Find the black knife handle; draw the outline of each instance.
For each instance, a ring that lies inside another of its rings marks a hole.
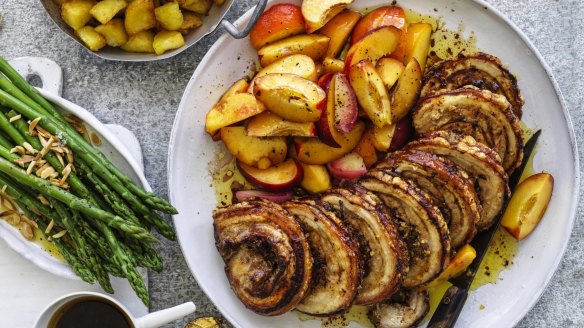
[[[468,296],[468,290],[460,288],[452,285],[446,292],[426,328],[449,328],[453,327],[463,307]]]

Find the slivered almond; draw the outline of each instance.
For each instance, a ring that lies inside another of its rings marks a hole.
[[[20,214],[22,220],[26,222],[33,227],[37,229],[38,229],[38,225],[37,223],[26,216],[21,214],[21,216]]]
[[[69,163],[63,170],[61,173],[62,175],[62,177],[60,181],[61,184],[64,184],[71,172],[72,168],[72,164]]]
[[[50,133],[41,127],[37,125],[36,128],[36,132],[37,130],[38,134],[46,138],[48,138],[52,135]]]
[[[45,170],[49,168],[51,166],[47,163],[43,165],[41,165],[43,166],[39,165],[40,167],[36,172],[35,174],[39,177],[41,177],[41,176]]]
[[[31,154],[36,154],[38,151],[27,142],[24,142],[22,146],[26,149],[26,151],[30,153]]]
[[[52,219],[46,228],[44,232],[46,233],[44,234],[49,234],[53,228],[55,223]]]
[[[61,165],[64,166],[65,164],[64,165],[64,160],[61,154],[57,152],[55,152],[55,154]]]
[[[40,122],[41,118],[42,117],[37,117],[31,122],[30,122],[29,126],[28,131],[30,135],[33,135],[33,133],[38,123]]]
[[[36,163],[33,159],[33,161],[31,161],[27,169],[26,173],[30,175],[32,172],[32,171],[36,165]]]
[[[16,146],[9,151],[12,153],[17,153],[23,155],[25,155],[26,151],[24,147],[20,146]]]
[[[38,154],[36,159],[38,160],[42,158],[49,152],[52,145],[56,140],[53,136],[51,136]]]
[[[37,197],[41,203],[42,204],[49,207],[50,203],[46,198],[44,195],[40,194],[39,195],[38,197]]]
[[[49,166],[42,172],[40,177],[43,179],[46,179],[50,177],[55,178],[59,175],[57,173],[52,166]]]
[[[49,136],[50,137],[46,137],[41,134],[39,134],[38,137],[39,141],[40,141],[42,146],[44,147],[47,143],[47,138],[51,137]]]
[[[21,117],[21,114],[17,114],[19,115],[16,115],[10,118],[9,121],[11,123],[12,123],[20,119],[21,119],[22,115]]]
[[[21,165],[19,166],[24,166],[24,164],[28,163],[34,160],[34,157],[29,155],[25,155],[20,158],[15,160],[14,162],[17,164]]]
[[[66,156],[68,164],[69,163],[74,163],[74,157],[72,153],[73,152],[67,152]]]
[[[54,239],[58,239],[64,236],[67,232],[67,230],[63,230],[59,232],[54,235],[51,236],[53,240]]]
[[[23,236],[27,239],[30,240],[34,239],[34,233],[31,226],[26,222],[22,222],[20,231]]]

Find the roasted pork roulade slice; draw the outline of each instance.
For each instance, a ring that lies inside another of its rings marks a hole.
[[[472,181],[480,201],[480,219],[477,225],[478,230],[483,230],[490,227],[502,209],[509,193],[508,182],[508,177],[500,162],[499,156],[493,150],[478,142],[474,138],[446,131],[436,131],[423,136],[407,145],[405,150],[419,150],[447,158],[463,170],[468,173]]]
[[[429,95],[421,100],[413,110],[413,124],[417,133],[422,134],[439,130],[449,130],[460,134],[469,135],[493,149],[501,156],[503,166],[508,173],[513,172],[521,163],[523,156],[523,145],[522,132],[519,119],[514,113],[507,99],[503,96],[495,94],[487,90],[480,90],[470,87],[460,89],[440,91]]]
[[[409,181],[414,183],[421,189],[425,190],[432,199],[434,204],[439,208],[448,225],[452,248],[455,249],[469,242],[476,233],[476,225],[480,218],[479,208],[480,210],[479,200],[468,174],[460,169],[455,164],[448,160],[429,153],[414,150],[412,151],[400,151],[389,154],[384,161],[378,164],[376,168],[390,171]]]
[[[369,313],[369,318],[376,328],[404,328],[415,327],[426,315],[430,309],[429,294],[425,291],[410,290],[412,291],[401,291],[395,298],[379,304],[372,308]]]
[[[498,94],[505,96],[511,105],[516,116],[521,119],[524,101],[520,94],[516,78],[504,67],[499,59],[493,56],[482,53],[477,53],[466,56],[460,56],[457,58],[445,60],[438,62],[429,68],[427,73],[424,78],[421,97],[424,97],[435,91],[446,89],[451,90],[460,88],[464,86],[471,85],[481,89],[485,89]]]
[[[335,189],[325,192],[322,196],[322,201],[329,204],[337,211],[338,215],[351,229],[359,242],[360,252],[363,259],[364,272],[362,281],[355,304],[366,305],[374,304],[386,299],[398,289],[404,272],[408,264],[407,251],[403,242],[399,239],[395,224],[380,199],[360,186],[355,186],[349,189]]]
[[[310,245],[312,255],[314,260],[311,286],[302,301],[297,305],[296,309],[305,313],[318,316],[327,316],[341,313],[349,310],[356,296],[361,277],[361,264],[358,244],[350,232],[333,212],[327,209],[329,206],[319,201],[312,200],[289,201],[282,206],[293,215],[300,224]]]
[[[377,194],[389,209],[394,218],[398,220],[398,231],[400,236],[406,243],[410,257],[409,270],[403,281],[403,287],[412,288],[422,285],[430,281],[440,274],[444,268],[448,265],[451,251],[449,234],[447,225],[438,208],[433,205],[431,199],[427,193],[399,177],[381,170],[376,169],[370,172],[359,182],[364,188]]]
[[[225,263],[225,270],[230,284],[236,295],[247,308],[261,315],[272,316],[281,314],[293,309],[305,296],[310,284],[313,262],[309,245],[301,228],[294,217],[277,204],[260,200],[251,200],[216,210],[213,215],[216,246]]]

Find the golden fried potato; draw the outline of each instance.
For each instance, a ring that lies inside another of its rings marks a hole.
[[[90,11],[96,3],[95,1],[91,0],[73,0],[62,4],[61,10],[61,15],[64,21],[75,30],[79,29],[86,25],[92,18]]]
[[[94,51],[98,51],[106,45],[106,39],[102,35],[95,31],[93,27],[89,26],[85,26],[75,31],[78,36],[85,44],[90,50]]]
[[[127,4],[125,0],[103,0],[96,4],[90,11],[94,18],[102,24],[106,24],[115,17],[117,13],[126,8]]]
[[[166,51],[176,49],[182,47],[185,43],[184,39],[181,33],[176,31],[162,31],[158,33],[154,36],[153,46],[154,50],[157,55],[160,55],[166,52]]]
[[[178,3],[174,2],[169,2],[155,9],[155,15],[157,20],[164,29],[171,31],[175,31],[180,29],[183,23],[183,15],[179,7]]]
[[[181,8],[203,15],[207,15],[212,5],[213,0],[178,0],[178,2]]]
[[[136,35],[131,36],[127,43],[121,46],[122,49],[129,52],[146,53],[154,53],[153,43],[154,39],[154,34],[149,31],[143,31],[135,34]]]
[[[154,4],[153,0],[133,0],[127,7],[125,13],[125,27],[128,34],[131,35],[150,29],[156,26],[156,18],[154,12]]]
[[[195,14],[190,12],[183,12],[183,22],[181,26],[180,27],[180,31],[182,34],[186,34],[191,31],[189,30],[195,29],[199,27],[203,24],[203,22],[201,18]]]
[[[114,47],[119,47],[123,45],[128,42],[128,36],[126,31],[124,25],[123,19],[117,18],[109,21],[108,23],[95,27],[95,31],[96,31],[105,37],[107,45]]]

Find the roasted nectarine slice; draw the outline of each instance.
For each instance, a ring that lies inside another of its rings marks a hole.
[[[321,28],[344,9],[347,5],[351,4],[354,0],[303,0],[301,9],[306,22],[306,29],[307,33],[311,33]]]
[[[274,5],[265,11],[260,17],[250,34],[250,40],[254,49],[259,49],[264,46],[287,37],[303,33],[305,32],[305,24],[300,7],[292,4],[285,3]]]
[[[377,28],[385,26],[394,26],[404,32],[407,26],[405,12],[401,7],[395,6],[385,6],[376,9],[365,15],[354,28],[352,35],[352,45],[363,38],[369,32]]]
[[[330,37],[329,46],[325,55],[325,57],[336,58],[344,47],[355,26],[361,17],[360,13],[346,9],[332,19],[323,27],[319,31],[320,34]]]
[[[376,68],[385,85],[388,90],[392,88],[404,70],[405,66],[402,62],[396,59],[392,58],[382,58],[377,62]]]
[[[298,35],[287,38],[262,47],[258,52],[261,66],[265,67],[275,62],[284,57],[296,54],[303,54],[308,56],[315,60],[319,60],[324,57],[329,45],[330,38],[326,36],[317,34],[312,34],[310,35]]]
[[[311,81],[294,74],[281,74],[268,74],[255,80],[254,94],[269,110],[287,120],[294,122],[313,122],[318,121],[321,115],[321,110],[325,105],[326,93],[317,84]]]
[[[339,148],[343,138],[343,134],[347,133],[351,131],[357,119],[358,113],[358,108],[354,93],[346,77],[341,73],[337,73],[332,78],[328,87],[327,103],[326,108],[322,113],[318,122],[319,132],[319,136],[324,143],[332,147]]]
[[[351,180],[356,179],[367,173],[367,169],[361,156],[354,152],[350,152],[352,153],[347,154],[341,158],[328,163],[327,166],[330,172],[335,178],[340,179],[347,179]]]
[[[363,110],[371,120],[376,127],[383,127],[392,124],[392,118],[390,98],[383,82],[372,63],[368,61],[363,60],[350,68],[349,73],[349,77],[350,83],[354,91],[359,104]]]
[[[424,286],[424,289],[428,289],[440,285],[440,284],[458,276],[465,272],[470,265],[476,257],[476,250],[472,246],[467,244],[459,249],[454,257],[444,271],[436,278],[428,284]]]
[[[251,118],[246,126],[247,135],[251,136],[262,137],[284,136],[307,137],[312,137],[316,136],[316,128],[315,124],[311,122],[299,123],[287,121],[280,117],[268,111],[267,111]]]
[[[360,140],[358,144],[355,148],[354,151],[362,157],[366,168],[372,167],[378,160],[377,150],[375,146],[374,141],[373,133],[372,129],[367,129]]]
[[[540,173],[531,176],[520,183],[513,193],[506,210],[502,219],[501,224],[510,234],[518,240],[522,240],[533,231],[542,218],[546,211],[552,195],[554,184],[554,180],[551,174],[545,173]]]
[[[298,160],[304,164],[323,165],[329,162],[337,159],[352,151],[358,143],[365,129],[365,124],[362,122],[357,122],[351,132],[345,135],[341,142],[340,148],[336,148],[328,146],[320,140],[313,138],[295,138],[294,143],[295,153]]]
[[[226,96],[209,111],[206,116],[206,131],[211,134],[223,127],[228,126],[241,121],[265,111],[265,106],[252,95],[245,93],[238,93],[232,95]]]
[[[278,164],[285,160],[287,152],[287,146],[285,137],[274,137],[264,138],[248,136],[243,126],[237,126],[233,127],[225,127],[221,129],[221,138],[229,152],[237,158],[242,163],[262,169],[265,169]]]
[[[348,69],[363,60],[370,61],[374,66],[379,59],[388,55],[395,51],[400,41],[401,30],[392,26],[387,27],[381,27],[370,32],[360,40],[349,48],[345,61],[345,67]]]
[[[303,169],[301,165],[293,159],[289,159],[289,160],[266,169],[261,169],[238,162],[238,166],[240,171],[247,181],[263,189],[275,192],[290,190],[296,186],[302,181],[303,175]]]
[[[240,93],[242,93],[246,92],[249,86],[249,82],[245,79],[241,79],[237,81],[223,94],[223,95],[220,101],[223,101],[230,96]]]
[[[323,67],[326,73],[340,73],[344,72],[344,65],[345,65],[344,61],[337,59],[326,57],[323,61]]]
[[[404,63],[407,64],[412,58],[416,58],[423,73],[425,71],[427,58],[431,43],[432,25],[425,23],[415,23],[409,25],[407,33],[407,39],[405,52]]]
[[[395,131],[396,124],[387,125],[382,127],[373,126],[372,131],[373,143],[376,149],[381,152],[387,152],[390,148]]]
[[[390,146],[389,150],[392,151],[398,150],[402,148],[409,142],[413,139],[415,131],[412,124],[412,120],[411,115],[407,115],[407,116],[403,118],[395,123],[395,130],[393,131],[393,135]]]
[[[399,78],[391,97],[391,106],[393,118],[396,121],[401,119],[406,116],[417,100],[421,90],[423,74],[419,64],[418,64],[417,59],[413,57],[408,63]]]
[[[308,56],[300,54],[285,57],[275,62],[260,70],[254,77],[248,88],[248,93],[253,93],[253,88],[255,83],[255,79],[268,74],[283,73],[295,74],[309,80],[316,82],[318,77],[316,65],[313,59]]]
[[[301,164],[303,168],[304,172],[304,176],[301,182],[301,186],[307,191],[313,193],[319,193],[328,190],[331,186],[330,176],[325,166],[323,165],[315,165]]]

